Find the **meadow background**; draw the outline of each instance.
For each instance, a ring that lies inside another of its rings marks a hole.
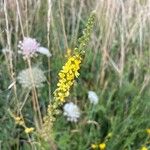
[[[35,126],[33,119],[33,110],[31,102],[32,96],[28,90],[23,89],[16,79],[20,71],[27,68],[27,64],[18,52],[18,43],[24,36],[35,38],[42,46],[47,47],[52,55],[50,58],[40,55],[32,60],[32,66],[38,66],[43,70],[47,80],[42,88],[37,90],[38,98],[42,115],[46,114],[47,105],[52,98],[58,81],[57,74],[66,61],[66,53],[69,48],[72,53],[78,43],[77,39],[81,36],[91,12],[96,10],[96,17],[93,29],[89,43],[86,47],[85,57],[81,67],[80,74],[73,87],[67,101],[71,101],[78,105],[81,111],[81,116],[77,123],[68,122],[62,113],[58,116],[54,125],[54,129],[55,149],[62,150],[91,150],[91,144],[106,143],[106,150],[146,150],[150,149],[150,132],[147,132],[150,127],[150,0],[4,0],[0,0],[0,144],[2,150],[49,150],[41,139],[37,138],[36,133],[27,136],[24,132],[23,128],[17,125],[11,115],[19,111],[21,106],[25,102],[21,111],[26,123],[30,126]],[[99,101],[97,105],[92,105],[88,99],[88,91],[95,91],[99,97]],[[3,53],[4,48],[10,51]],[[12,87],[8,88],[11,83],[14,83]]]

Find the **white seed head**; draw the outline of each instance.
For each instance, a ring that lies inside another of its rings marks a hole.
[[[18,82],[23,86],[21,87],[31,89],[34,87],[38,88],[43,87],[43,82],[47,81],[46,80],[46,78],[43,71],[37,67],[32,67],[34,68],[29,68],[21,71],[18,76],[17,78]]]

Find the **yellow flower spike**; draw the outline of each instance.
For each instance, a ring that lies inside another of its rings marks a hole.
[[[80,68],[80,64],[82,59],[80,55],[78,54],[76,55],[74,55],[71,57],[69,59],[66,63],[62,68],[62,69],[59,74],[59,81],[57,85],[58,88],[55,90],[54,95],[54,99],[60,100],[60,101],[64,102],[64,98],[68,96],[69,96],[69,92],[72,85],[75,79],[75,77],[78,77],[79,75],[78,71]]]
[[[105,150],[106,146],[106,144],[104,143],[103,143],[99,144],[99,146],[100,150]]]
[[[98,145],[96,144],[92,144],[91,147],[93,149],[97,149],[98,147]]]
[[[147,129],[146,130],[147,133],[150,137],[150,128],[149,128]]]
[[[144,145],[140,150],[148,150],[148,147],[147,149]]]
[[[34,128],[33,127],[29,128],[26,127],[25,129],[25,133],[29,134],[30,133],[34,131]]]
[[[56,116],[60,113],[58,110],[64,103],[65,102],[65,98],[70,95],[69,94],[70,90],[75,80],[75,78],[79,76],[78,70],[79,72],[81,62],[85,53],[85,49],[88,44],[88,42],[90,38],[91,32],[94,25],[95,15],[96,17],[95,12],[92,12],[88,20],[86,27],[83,32],[83,34],[78,41],[79,45],[74,49],[74,53],[72,56],[70,53],[71,50],[68,49],[67,51],[68,51],[68,60],[62,68],[59,74],[59,79],[56,90],[54,92],[54,97],[52,102],[51,100],[48,106],[47,113],[48,114],[44,117],[43,121],[44,119],[43,127],[41,131],[41,137],[42,135],[44,139],[49,141],[49,138],[51,138],[51,135],[53,131],[53,126],[55,119],[56,121]],[[55,107],[55,108],[53,107],[54,105]]]

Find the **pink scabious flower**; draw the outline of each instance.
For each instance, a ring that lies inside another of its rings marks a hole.
[[[23,54],[24,58],[31,57],[35,56],[37,53],[40,53],[47,56],[47,57],[51,57],[51,53],[50,52],[47,48],[43,47],[40,47],[40,44],[36,41],[37,40],[29,37],[24,37],[23,41],[20,41],[18,45],[18,46],[20,49],[19,53]]]
[[[24,37],[23,41],[20,41],[18,46],[21,50],[22,51],[18,51],[22,53],[24,57],[32,57],[35,53],[36,55],[37,49],[38,51],[40,44],[36,41],[37,40],[29,37],[28,37]]]

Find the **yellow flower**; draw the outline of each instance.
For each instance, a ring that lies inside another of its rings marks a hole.
[[[63,66],[61,71],[60,71],[58,75],[59,75],[59,82],[57,84],[57,88],[54,92],[54,98],[59,101],[64,102],[66,97],[70,96],[69,95],[69,93],[70,89],[74,82],[75,78],[79,76],[78,70],[80,69],[80,64],[82,59],[80,55],[78,54],[76,54],[69,58],[65,65]]]
[[[144,145],[140,150],[148,150]]]
[[[24,125],[24,121],[23,120],[21,117],[14,117],[15,121],[15,123],[20,125]]]
[[[99,146],[100,150],[105,150],[106,146],[106,144],[104,143],[103,143],[99,144]]]
[[[20,117],[16,117],[14,118],[16,122],[16,123],[20,121],[21,120],[23,119]]]
[[[147,134],[150,135],[150,128],[149,128],[147,129],[146,130]]]
[[[25,133],[29,134],[30,133],[34,131],[34,128],[33,127],[29,128],[26,127],[25,129]]]
[[[99,146],[96,144],[92,144],[91,147],[93,149],[95,149]]]

